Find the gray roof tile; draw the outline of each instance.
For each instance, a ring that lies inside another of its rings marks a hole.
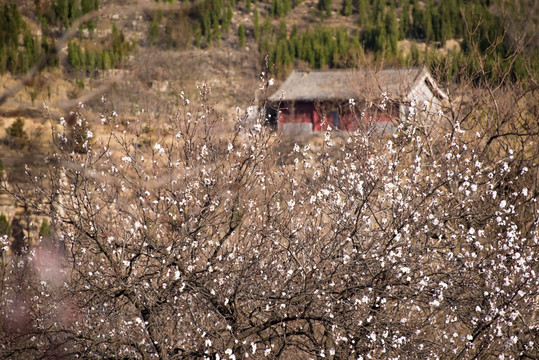
[[[383,69],[378,71],[349,69],[345,70],[316,70],[306,71],[294,70],[276,92],[271,95],[269,101],[307,101],[360,99],[380,97],[385,91],[388,97],[393,98],[404,97],[415,82],[427,71],[423,66],[414,68]]]

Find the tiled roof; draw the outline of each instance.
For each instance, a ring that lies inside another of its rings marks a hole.
[[[294,70],[276,92],[270,96],[269,101],[302,101],[339,100],[374,98],[379,97],[385,92],[389,98],[405,97],[408,92],[427,72],[426,68],[416,67],[414,68],[383,69],[378,71],[350,69],[344,70],[318,70],[306,71]]]

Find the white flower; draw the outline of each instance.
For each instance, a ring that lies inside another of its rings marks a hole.
[[[293,199],[292,199],[288,201],[287,204],[291,209],[294,209],[295,204],[295,200]]]

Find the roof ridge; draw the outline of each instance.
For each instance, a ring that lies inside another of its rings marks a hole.
[[[394,67],[387,67],[378,69],[368,68],[344,68],[324,69],[292,69],[292,72],[339,72],[344,71],[373,70],[375,74],[377,71],[392,70],[427,70],[426,66],[410,66],[402,67],[398,66]]]

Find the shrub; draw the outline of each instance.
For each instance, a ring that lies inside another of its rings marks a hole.
[[[24,129],[25,123],[23,119],[17,118],[15,122],[14,122],[6,129],[7,137],[7,141],[10,146],[14,148],[21,148],[27,145],[29,140],[29,136]]]
[[[52,232],[49,225],[48,221],[45,219],[43,220],[38,233],[40,237],[44,237],[52,235]]]

